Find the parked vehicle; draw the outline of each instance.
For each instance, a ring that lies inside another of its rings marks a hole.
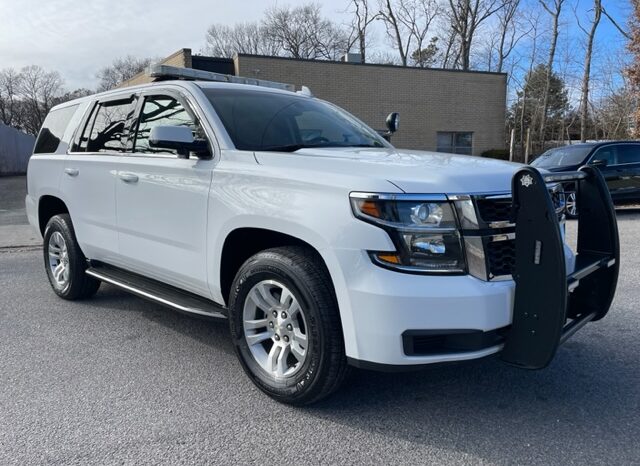
[[[336,106],[281,84],[251,80],[255,85],[214,81],[222,77],[201,72],[199,76],[213,81],[170,80],[98,94],[58,105],[46,118],[29,165],[26,204],[30,222],[43,236],[45,269],[54,292],[68,300],[88,298],[105,282],[183,312],[228,320],[233,343],[244,370],[260,389],[279,401],[296,404],[313,403],[337,389],[350,366],[384,370],[410,369],[430,364],[475,359],[499,353],[504,361],[525,368],[543,368],[551,361],[559,344],[583,325],[606,315],[614,294],[618,270],[618,234],[611,200],[599,171],[588,166],[560,177],[517,164],[468,156],[397,149],[361,121]],[[581,200],[591,206],[581,218],[577,256],[563,243],[563,202],[557,194],[559,180],[579,183]],[[387,118],[389,134],[397,129],[398,117]],[[162,68],[173,77],[181,77],[179,69]]]
[[[592,165],[600,170],[609,188],[614,204],[619,205],[640,203],[640,142],[634,141],[610,141],[597,143],[585,143],[565,146],[548,150],[530,164],[535,167],[553,172],[567,172],[574,171],[584,165]],[[574,184],[568,184],[566,199],[568,216],[575,218],[578,214]]]

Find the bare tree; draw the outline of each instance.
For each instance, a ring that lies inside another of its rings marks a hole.
[[[453,29],[449,28],[445,38],[446,40],[446,44],[441,53],[441,58],[442,68],[450,68],[454,69],[459,67],[460,55],[460,48],[458,44],[458,37]]]
[[[415,63],[421,66],[428,62],[424,57],[431,54],[427,40],[434,44],[434,40],[427,37],[432,25],[439,12],[439,5],[437,0],[380,0],[378,18],[383,21],[388,35],[399,54],[402,66],[407,66],[413,53],[416,58]],[[432,50],[434,45],[430,45]]]
[[[9,68],[0,71],[0,121],[9,126],[20,127],[20,122],[19,113],[17,112],[19,91],[20,87],[21,75],[15,69]]]
[[[542,107],[542,112],[540,120],[539,133],[539,143],[543,146],[544,144],[549,93],[551,82],[551,78],[559,33],[559,21],[563,5],[566,0],[538,0],[542,7],[551,15],[552,21],[551,41],[549,51],[546,70],[547,77],[544,89]]]
[[[539,11],[534,10],[526,13],[524,22],[528,31],[526,35],[529,43],[530,50],[527,67],[520,67],[519,72],[510,74],[510,78],[514,80],[518,88],[516,101],[512,105],[513,111],[511,116],[512,120],[512,126],[516,131],[520,155],[523,156],[525,152],[525,134],[528,126],[530,127],[534,121],[538,118],[536,109],[535,100],[530,97],[531,86],[528,86],[527,77],[532,75],[535,65],[538,61],[540,32],[540,15]],[[520,73],[524,73],[524,79],[520,79]],[[524,159],[521,157],[517,157],[516,160]]]
[[[24,114],[22,123],[25,130],[31,134],[36,134],[39,130],[45,118],[49,111],[55,104],[57,99],[62,91],[63,81],[59,73],[55,71],[48,72],[36,65],[31,65],[21,69],[21,77],[19,87]]]
[[[83,88],[79,88],[72,91],[68,91],[63,93],[54,99],[54,105],[57,105],[61,103],[80,98],[88,96],[93,94],[96,92],[89,89]]]
[[[581,88],[580,111],[580,136],[581,142],[586,142],[587,136],[587,128],[589,97],[589,86],[593,48],[594,40],[597,28],[601,20],[602,12],[601,0],[594,0],[593,9],[594,16],[589,30],[586,30],[580,23],[579,18],[577,22],[579,26],[587,36],[584,64],[584,71]]]
[[[516,23],[516,18],[521,0],[506,0],[503,8],[497,12],[499,35],[497,49],[497,59],[496,72],[502,72],[505,61],[513,51],[521,39],[526,35],[528,31],[523,31],[522,25]]]
[[[360,54],[361,63],[366,63],[366,56],[367,44],[369,37],[369,27],[373,21],[377,18],[377,12],[371,10],[368,0],[351,0],[349,12],[353,15],[350,26],[350,31],[347,44],[347,50],[350,50],[357,42]]]
[[[594,121],[597,122],[601,129],[601,135],[603,139],[626,139],[631,137],[629,122],[629,117],[638,107],[638,102],[631,89],[627,85],[623,87],[595,103],[593,107]]]
[[[613,25],[626,39],[631,40],[633,36],[629,32],[625,31],[612,16],[608,13],[604,7],[601,7],[602,12],[610,21]],[[638,8],[638,4],[637,0],[631,0],[635,10]],[[633,19],[631,19],[630,22],[633,26]]]
[[[336,59],[347,50],[348,35],[335,24],[321,15],[321,8],[319,4],[312,3],[293,8],[289,7],[272,7],[267,10],[262,25],[267,35],[271,37],[274,43],[286,55],[301,59]]]
[[[106,91],[115,87],[119,84],[131,78],[145,69],[153,60],[152,58],[139,58],[129,55],[125,57],[115,59],[112,64],[103,68],[98,72],[97,76],[99,80],[98,88],[98,92]]]
[[[206,34],[206,39],[205,52],[214,56],[231,58],[238,53],[261,55],[277,55],[281,54],[281,50],[268,35],[266,29],[256,22],[249,22],[236,24],[231,26],[223,24],[214,24],[209,27]]]
[[[632,88],[636,103],[640,102],[640,1],[634,0],[632,5],[633,10],[629,20],[629,31],[628,35],[629,39],[627,46],[633,57],[633,61],[628,67],[626,71]],[[633,134],[635,138],[640,136],[640,107],[636,106],[632,116],[635,121]]]
[[[449,25],[452,35],[460,50],[460,67],[464,70],[470,69],[470,61],[471,51],[475,36],[479,27],[488,19],[503,8],[508,0],[448,0],[449,7],[446,13],[449,21]]]

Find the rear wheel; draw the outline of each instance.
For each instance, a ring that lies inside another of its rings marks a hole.
[[[244,369],[253,382],[264,392],[278,401],[299,405],[312,403],[326,397],[338,388],[347,371],[342,332],[336,299],[328,274],[321,260],[313,251],[300,247],[283,247],[263,251],[250,258],[240,269],[233,283],[230,298],[230,326],[235,348]]]
[[[69,214],[61,214],[52,217],[47,224],[44,234],[43,248],[45,268],[51,285],[55,293],[62,298],[70,300],[87,298],[95,294],[100,286],[100,282],[86,275],[87,261],[77,242]]]

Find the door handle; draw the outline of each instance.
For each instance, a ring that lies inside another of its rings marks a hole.
[[[79,170],[75,168],[65,168],[64,170],[65,174],[66,174],[72,177],[78,176],[79,172]]]
[[[136,183],[139,179],[139,177],[135,174],[133,173],[123,172],[118,175],[121,180],[127,183]]]

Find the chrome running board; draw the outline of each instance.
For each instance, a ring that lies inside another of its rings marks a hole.
[[[151,279],[102,263],[91,261],[86,274],[104,282],[114,285],[140,297],[166,306],[181,312],[219,319],[227,319],[227,313],[225,308],[210,300]]]

